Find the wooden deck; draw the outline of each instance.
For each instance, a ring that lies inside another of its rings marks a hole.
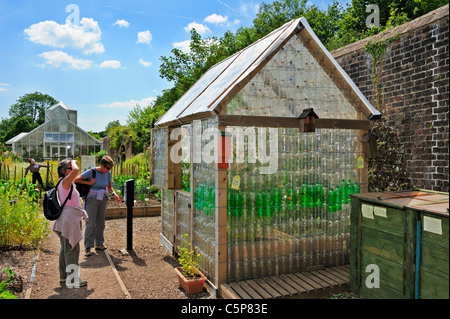
[[[225,299],[272,299],[276,298],[307,299],[312,299],[327,298],[333,293],[339,293],[348,291],[349,287],[349,279],[350,265],[344,265],[342,266],[325,268],[320,270],[281,275],[249,280],[238,281],[221,285],[221,296]]]

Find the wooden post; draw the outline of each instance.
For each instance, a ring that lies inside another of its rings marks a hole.
[[[358,184],[360,185],[361,193],[365,193],[368,192],[368,158],[364,152],[363,139],[365,134],[368,133],[368,130],[357,130],[357,141],[358,145],[357,146],[358,164],[357,174]],[[358,119],[363,119],[364,116],[360,110],[357,114]],[[361,168],[360,164],[363,164]],[[362,161],[359,159],[362,158]]]
[[[220,285],[227,282],[227,253],[228,249],[227,234],[227,168],[219,163],[218,163],[216,168],[215,175],[216,194],[215,199],[216,212],[215,215],[215,240],[216,244],[215,251],[215,280],[214,284],[216,287],[218,292],[220,292]],[[219,138],[219,149],[222,149],[222,146],[225,141],[225,126],[219,126],[219,131],[223,134]],[[221,155],[220,153],[218,161],[222,161]]]
[[[166,189],[181,189],[181,162],[179,161],[175,163],[172,161],[175,157],[175,145],[181,141],[181,135],[179,135],[177,139],[171,139],[170,137],[175,127],[170,127],[168,130],[168,138],[166,141],[167,145],[166,150],[167,148],[166,169]]]

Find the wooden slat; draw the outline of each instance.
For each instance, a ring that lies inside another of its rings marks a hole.
[[[296,290],[298,294],[299,293],[303,293],[306,292],[306,289],[305,289],[300,285],[296,283],[296,282],[286,275],[280,275],[279,278],[281,279]]]
[[[251,296],[246,293],[237,282],[233,282],[235,283],[230,283],[229,285],[234,291],[236,293],[243,299],[252,299]]]
[[[312,271],[279,275],[249,280],[245,280],[223,285],[221,285],[224,298],[241,299],[261,299],[284,298],[318,298],[329,297],[330,293],[335,292],[341,292],[348,289],[349,279],[349,265],[342,265],[344,266],[333,267]]]
[[[319,284],[313,279],[312,279],[305,273],[296,273],[295,275],[301,279],[302,280],[309,284],[309,285],[315,289],[319,289],[323,288],[323,286]]]
[[[319,272],[315,271],[310,273],[323,281],[328,283],[330,285],[339,285],[339,283],[333,279],[326,276]]]
[[[252,299],[263,299],[246,281],[242,281],[238,283],[242,288],[243,289],[249,294]]]
[[[271,298],[278,298],[283,296],[276,290],[266,282],[262,279],[254,279],[255,282],[260,286],[265,289],[265,291],[271,295]]]
[[[296,283],[298,285],[302,287],[306,292],[310,290],[311,290],[315,289],[303,281],[301,280],[293,274],[286,274],[286,276]]]
[[[272,276],[271,278],[279,285],[285,289],[291,295],[296,293],[296,290],[286,283],[281,279],[277,276]]]
[[[288,291],[287,291],[275,282],[272,278],[273,277],[267,277],[262,279],[267,283],[274,289],[279,292],[282,296],[288,296],[290,295]]]
[[[328,271],[319,271],[320,273],[329,278],[334,280],[335,281],[339,284],[344,284],[348,282],[338,276],[329,269],[326,270]]]
[[[273,296],[262,287],[254,280],[247,280],[246,283],[251,287],[264,299],[269,299]]]
[[[311,284],[308,279],[307,277],[305,281],[305,278],[300,278],[299,274],[291,274],[291,276],[296,277],[302,286],[309,291],[317,289]]]
[[[349,276],[350,274],[348,269],[343,267],[344,266],[338,266],[340,267],[335,267],[334,270],[335,270],[343,275],[346,280],[349,280]]]
[[[329,271],[329,272],[333,274],[334,274],[345,282],[348,282],[349,280],[349,278],[347,274],[344,274],[341,272],[336,268],[331,268],[327,270]]]
[[[308,272],[304,274],[306,276],[313,281],[318,284],[321,288],[322,289],[330,286],[327,282],[318,277],[313,275],[312,272]]]
[[[221,296],[226,299],[241,299],[241,298],[228,284],[224,284],[222,285],[221,286]]]

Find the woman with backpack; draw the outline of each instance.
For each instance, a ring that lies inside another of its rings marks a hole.
[[[75,160],[66,159],[59,162],[57,170],[59,176],[62,180],[57,187],[58,196],[61,202],[66,202],[61,214],[55,222],[53,226],[53,230],[60,238],[61,245],[59,259],[60,284],[64,283],[72,285],[71,287],[82,287],[87,285],[87,282],[79,277],[79,268],[80,242],[83,238],[82,231],[82,219],[87,220],[88,216],[86,212],[81,207],[79,194],[75,186],[74,181],[79,172],[79,168]]]
[[[91,249],[94,248],[97,250],[105,250],[104,239],[105,220],[106,214],[107,202],[109,199],[108,193],[113,194],[116,201],[120,202],[121,198],[117,195],[112,186],[112,177],[111,170],[114,164],[114,162],[110,156],[104,155],[100,162],[100,166],[86,171],[82,174],[78,176],[75,182],[82,184],[91,185],[89,192],[86,197],[84,202],[85,208],[89,217],[89,221],[86,224],[84,244],[85,248],[85,256],[89,256],[92,255]],[[93,175],[95,169],[95,178]]]

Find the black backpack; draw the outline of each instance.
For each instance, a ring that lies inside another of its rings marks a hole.
[[[55,187],[49,191],[45,192],[44,196],[43,205],[44,215],[47,219],[52,221],[58,219],[61,214],[64,207],[67,201],[71,198],[73,190],[73,184],[71,187],[69,194],[64,202],[61,207],[57,189],[59,185],[63,179],[60,179]]]
[[[76,188],[79,193],[81,198],[83,198],[88,195],[89,191],[90,191],[91,185],[82,184],[78,183],[76,183]],[[96,171],[95,169],[91,169],[92,171],[92,178],[96,178]],[[85,181],[88,181],[88,179],[85,179]]]

